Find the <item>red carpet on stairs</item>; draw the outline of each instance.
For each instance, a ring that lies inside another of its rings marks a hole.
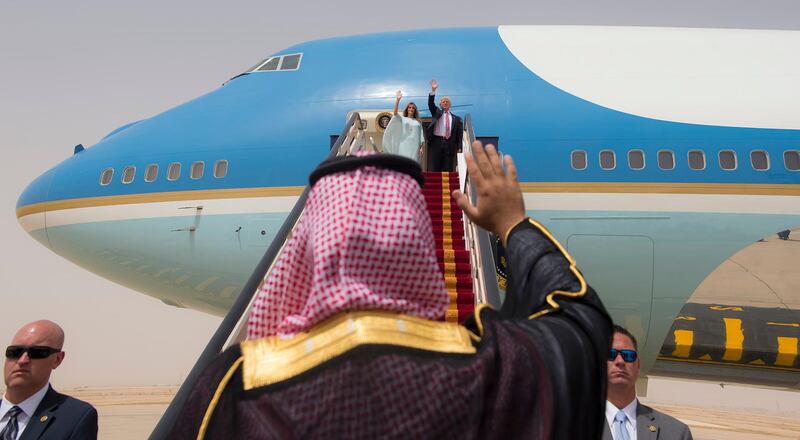
[[[431,217],[434,236],[436,243],[438,263],[444,276],[445,283],[450,299],[450,305],[447,312],[446,320],[452,322],[462,322],[473,313],[475,300],[473,290],[469,254],[464,243],[464,227],[462,219],[462,212],[452,199],[451,194],[459,185],[457,173],[426,172],[423,191]]]

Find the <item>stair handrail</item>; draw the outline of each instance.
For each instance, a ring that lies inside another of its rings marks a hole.
[[[303,212],[310,188],[306,186],[290,213],[287,217],[270,245],[254,270],[232,306],[224,318],[184,381],[150,436],[149,440],[158,440],[167,439],[190,393],[201,374],[231,340],[231,336],[236,333],[244,316],[249,313],[249,308],[255,295],[281,251],[291,231]],[[343,131],[332,148],[327,158],[337,157],[341,145],[347,137],[348,132],[355,122],[361,120],[358,113],[354,112],[348,120]]]
[[[495,260],[492,250],[492,239],[489,232],[477,226],[464,215],[466,241],[470,249],[473,283],[476,287],[476,298],[479,303],[485,303],[499,311],[502,304],[498,283]],[[471,152],[471,145],[476,139],[471,114],[467,113],[464,118],[465,124],[466,140],[462,147],[463,152]],[[477,192],[470,178],[468,170],[464,167],[464,175],[462,191],[475,204],[477,200]]]

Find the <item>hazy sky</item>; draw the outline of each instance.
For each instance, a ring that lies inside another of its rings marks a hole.
[[[146,118],[218,87],[221,83],[273,52],[302,41],[330,36],[419,28],[477,26],[504,24],[605,24],[660,26],[800,29],[800,4],[796,0],[778,1],[562,1],[556,2],[522,1],[452,2],[276,1],[246,1],[223,3],[218,1],[22,1],[0,0],[0,147],[9,160],[0,177],[0,229],[3,239],[2,278],[5,283],[0,310],[0,343],[3,347],[20,324],[45,317],[60,322],[67,332],[67,359],[52,380],[59,387],[116,385],[179,384],[221,320],[197,312],[174,308],[98,277],[62,259],[33,240],[18,225],[14,209],[17,197],[29,181],[71,155],[74,144],[92,145],[109,132],[125,123]]]

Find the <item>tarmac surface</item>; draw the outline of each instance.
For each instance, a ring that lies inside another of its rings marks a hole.
[[[98,410],[99,420],[99,439],[120,440],[140,440],[148,437],[163,414],[177,391],[179,386],[153,386],[148,387],[90,388],[84,388],[61,391],[72,396],[91,403]]]

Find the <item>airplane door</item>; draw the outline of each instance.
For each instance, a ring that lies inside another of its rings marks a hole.
[[[648,236],[572,235],[567,240],[568,251],[577,262],[578,267],[585,276],[588,283],[593,287],[604,302],[613,320],[631,331],[638,340],[641,348],[645,346],[650,323],[653,294],[654,254],[654,243]]]

